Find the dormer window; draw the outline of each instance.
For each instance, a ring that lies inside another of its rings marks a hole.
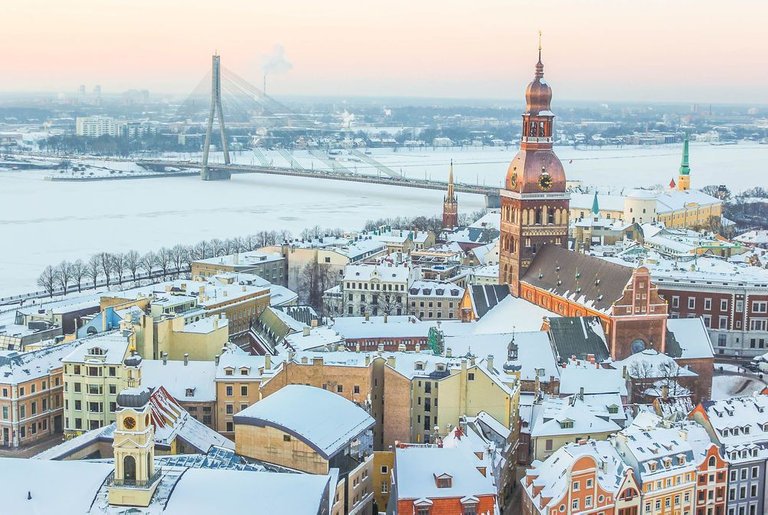
[[[648,465],[648,467],[651,472],[655,472],[656,470],[656,462],[650,462]]]
[[[685,461],[685,456],[679,456],[678,459],[678,465],[684,465],[686,460]]]
[[[672,462],[671,458],[668,458],[668,457],[664,459],[664,464],[665,468],[667,468],[671,467]]]
[[[436,484],[437,488],[452,488],[452,476],[444,473],[445,474],[437,475],[435,476]]]
[[[228,376],[232,376],[234,373],[234,369],[230,367],[226,367],[228,368],[225,368],[225,375]]]
[[[415,370],[424,370],[424,363],[422,362],[416,362],[415,365]]]
[[[247,376],[249,373],[249,368],[245,367],[242,367],[240,370],[240,375],[245,376]]]
[[[99,347],[93,347],[89,349],[88,353],[91,355],[101,356],[105,354],[105,350]]]
[[[618,412],[618,406],[616,405],[610,405],[612,406],[608,406],[608,413],[611,414],[617,414]]]
[[[566,420],[559,421],[560,427],[563,429],[568,429],[573,428],[574,422],[575,421],[568,419],[564,419]]]
[[[194,397],[195,392],[195,388],[186,388],[185,392],[185,396],[188,397]]]

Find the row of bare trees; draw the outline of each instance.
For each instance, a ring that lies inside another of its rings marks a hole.
[[[50,296],[60,292],[64,293],[76,289],[79,293],[85,287],[96,287],[101,284],[108,286],[114,284],[122,284],[129,281],[135,283],[144,278],[160,278],[164,280],[189,270],[193,261],[242,252],[252,251],[265,246],[277,244],[292,238],[288,231],[262,231],[256,234],[228,239],[215,239],[202,241],[194,245],[176,245],[170,248],[164,246],[155,252],[140,253],[134,250],[123,253],[111,253],[103,252],[93,255],[88,260],[64,261],[54,266],[48,265],[39,276],[37,283]]]

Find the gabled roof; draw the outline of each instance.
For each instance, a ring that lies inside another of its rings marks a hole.
[[[561,297],[570,299],[586,307],[607,313],[614,303],[622,297],[625,288],[632,278],[633,268],[609,262],[589,255],[573,252],[556,245],[547,244],[540,249],[523,277],[522,281],[540,289],[551,292]]]
[[[596,317],[551,317],[549,321],[549,328],[548,335],[555,349],[556,356],[559,362],[563,363],[573,356],[581,360],[586,360],[589,355],[594,356],[595,361],[599,363],[611,358],[607,346],[605,334],[600,319]]]
[[[477,317],[481,318],[502,300],[510,294],[508,285],[473,285],[469,290],[469,294],[473,309]]]
[[[364,410],[352,402],[334,393],[315,387],[300,385],[288,385],[235,415],[234,420],[235,424],[255,425],[261,427],[275,427],[300,439],[316,450],[324,459],[329,459],[343,449],[353,440],[375,425],[375,420]]]
[[[471,453],[459,448],[419,447],[396,448],[395,465],[395,478],[399,500],[411,500],[446,498],[461,498],[469,496],[496,496],[496,490],[490,473],[485,476],[475,467],[487,464]],[[435,478],[448,476],[452,478],[450,487],[439,488]]]

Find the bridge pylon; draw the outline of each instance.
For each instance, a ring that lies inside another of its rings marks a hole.
[[[229,166],[230,160],[222,105],[221,88],[221,74],[220,57],[217,53],[212,56],[212,72],[211,101],[203,152],[203,166],[201,170],[201,178],[206,181],[213,180],[225,180],[230,178],[230,173],[222,170],[210,170],[208,166],[209,151],[211,142],[214,117],[217,116],[220,130],[221,146],[224,156],[224,163]]]

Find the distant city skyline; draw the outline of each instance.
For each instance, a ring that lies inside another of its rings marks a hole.
[[[5,5],[0,43],[7,50],[0,92],[76,92],[79,85],[100,85],[105,94],[145,88],[157,93],[190,94],[210,67],[210,54],[219,51],[223,65],[261,87],[264,63],[269,60],[274,70],[268,79],[268,92],[277,95],[465,98],[514,100],[520,97],[520,87],[531,78],[536,58],[537,30],[543,31],[545,73],[560,100],[768,104],[768,55],[765,50],[764,20],[768,18],[768,3],[746,0],[725,3],[713,0],[649,1],[532,1],[488,0],[481,2],[421,0],[417,2],[397,0],[374,6],[348,0],[279,2],[272,0],[226,0],[219,3],[173,0],[154,1],[28,0]]]

